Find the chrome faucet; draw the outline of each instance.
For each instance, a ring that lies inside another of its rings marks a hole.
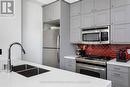
[[[25,51],[23,47],[20,43],[16,42],[14,43],[12,43],[9,48],[8,53],[8,62],[7,67],[9,68],[7,68],[10,73],[12,71],[11,58],[11,47],[14,45],[20,45],[24,54],[25,54]]]

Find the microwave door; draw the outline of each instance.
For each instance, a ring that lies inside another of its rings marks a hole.
[[[100,35],[99,34],[101,33],[97,32],[95,33],[88,33],[82,34],[83,40],[83,41],[92,42],[100,41]]]

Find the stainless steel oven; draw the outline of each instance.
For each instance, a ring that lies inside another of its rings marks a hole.
[[[77,63],[76,68],[76,70],[78,73],[87,75],[99,78],[106,79],[106,68],[104,67],[92,65],[85,64],[79,63]]]
[[[76,58],[76,72],[78,73],[87,75],[99,78],[106,79],[107,79],[107,61],[111,60],[109,59],[111,58],[99,57],[78,57],[80,58]]]
[[[102,27],[92,28],[82,29],[82,43],[85,43],[90,44],[88,43],[92,44],[97,43],[95,44],[100,44],[100,43],[104,44],[108,44],[110,41],[110,32],[109,34],[110,30],[110,27],[109,26],[106,26]]]

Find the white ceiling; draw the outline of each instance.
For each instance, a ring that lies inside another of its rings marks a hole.
[[[53,2],[58,0],[36,0],[44,4],[48,4]],[[78,0],[64,0],[67,1],[68,3],[72,3],[78,1],[80,0]]]

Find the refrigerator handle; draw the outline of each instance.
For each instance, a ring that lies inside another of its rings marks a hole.
[[[57,38],[57,58],[59,64],[60,61],[60,35],[58,35]]]
[[[57,39],[57,48],[61,48],[59,47],[60,45],[60,36],[58,34]]]
[[[60,63],[60,57],[59,52],[57,52],[57,56],[58,64]]]

